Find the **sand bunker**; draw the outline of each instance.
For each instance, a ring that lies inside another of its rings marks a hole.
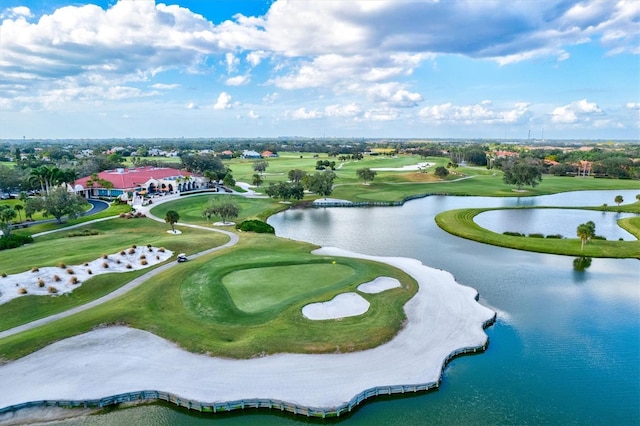
[[[124,272],[147,268],[162,262],[170,258],[174,252],[161,248],[144,246],[133,249],[129,247],[120,252],[107,255],[82,265],[62,265],[55,267],[37,267],[25,272],[0,277],[0,305],[15,298],[28,295],[53,296],[71,292],[80,286],[85,281],[94,276],[107,273]]]
[[[401,283],[397,279],[390,277],[378,277],[372,281],[366,283],[360,284],[357,288],[358,291],[369,294],[376,294],[393,288],[397,288],[401,286]]]
[[[356,293],[351,292],[339,294],[329,301],[309,304],[302,308],[302,313],[307,319],[316,320],[321,320],[336,319],[361,315],[367,312],[370,305],[368,301]]]
[[[415,171],[424,169],[433,165],[434,164],[426,162],[422,162],[414,165],[407,165],[402,167],[390,168],[384,168],[386,167],[378,168],[371,168],[371,170],[376,171]]]

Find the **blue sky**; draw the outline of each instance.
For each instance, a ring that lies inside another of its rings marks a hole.
[[[640,139],[640,2],[633,0],[519,0],[507,1],[485,0],[348,0],[180,0],[163,3],[150,0],[70,1],[3,0],[0,4],[0,138],[247,137],[302,136],[312,137],[425,138],[482,138],[535,139]]]

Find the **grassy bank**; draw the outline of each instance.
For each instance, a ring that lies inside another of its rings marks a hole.
[[[488,244],[521,250],[553,254],[576,256],[616,258],[640,258],[640,241],[619,241],[591,240],[582,248],[581,240],[577,238],[565,238],[561,239],[549,238],[537,238],[505,235],[496,233],[481,227],[474,222],[473,218],[482,212],[499,209],[489,208],[475,208],[471,209],[460,209],[443,212],[437,215],[435,219],[439,227],[454,235],[464,238]],[[623,220],[625,229],[632,233],[637,237],[640,237],[640,218],[631,218]],[[636,203],[632,206],[625,209],[630,212],[640,213],[640,203]]]

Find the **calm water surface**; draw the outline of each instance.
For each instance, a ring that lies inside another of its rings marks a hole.
[[[638,191],[590,191],[531,198],[501,198],[432,196],[392,208],[344,208],[293,210],[278,214],[269,220],[279,236],[376,255],[403,256],[420,259],[424,264],[452,272],[460,283],[476,288],[481,294],[480,302],[498,311],[498,322],[487,330],[491,343],[486,353],[455,359],[445,370],[442,387],[437,391],[413,396],[373,400],[339,423],[358,425],[485,424],[589,424],[640,425],[640,260],[594,259],[584,271],[574,270],[574,258],[524,252],[486,245],[451,236],[435,226],[434,216],[444,210],[468,207],[529,205],[534,206],[575,206],[613,204],[614,195],[622,194],[626,200],[634,200]],[[279,425],[303,423],[307,419],[267,412],[247,412],[218,417],[196,416],[169,407],[153,405],[118,411],[91,419],[92,424],[117,425],[154,425],[197,424],[243,425],[252,424]],[[590,220],[580,212],[574,215],[580,224]]]

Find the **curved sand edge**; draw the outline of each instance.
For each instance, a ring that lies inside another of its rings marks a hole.
[[[418,293],[405,305],[408,321],[406,327],[391,341],[374,349],[353,353],[324,355],[302,354],[280,354],[247,360],[222,359],[189,353],[172,343],[145,331],[120,326],[100,329],[58,342],[18,360],[0,366],[0,383],[12,392],[0,392],[0,408],[28,401],[62,399],[91,399],[146,389],[165,391],[203,402],[220,402],[256,398],[271,398],[313,407],[335,407],[347,401],[360,392],[371,387],[435,382],[439,380],[443,361],[457,349],[483,346],[488,339],[482,326],[494,316],[494,312],[476,302],[477,291],[457,284],[450,273],[425,266],[415,259],[368,256],[333,248],[323,248],[313,252],[321,255],[348,256],[384,262],[403,269],[421,284]]]

